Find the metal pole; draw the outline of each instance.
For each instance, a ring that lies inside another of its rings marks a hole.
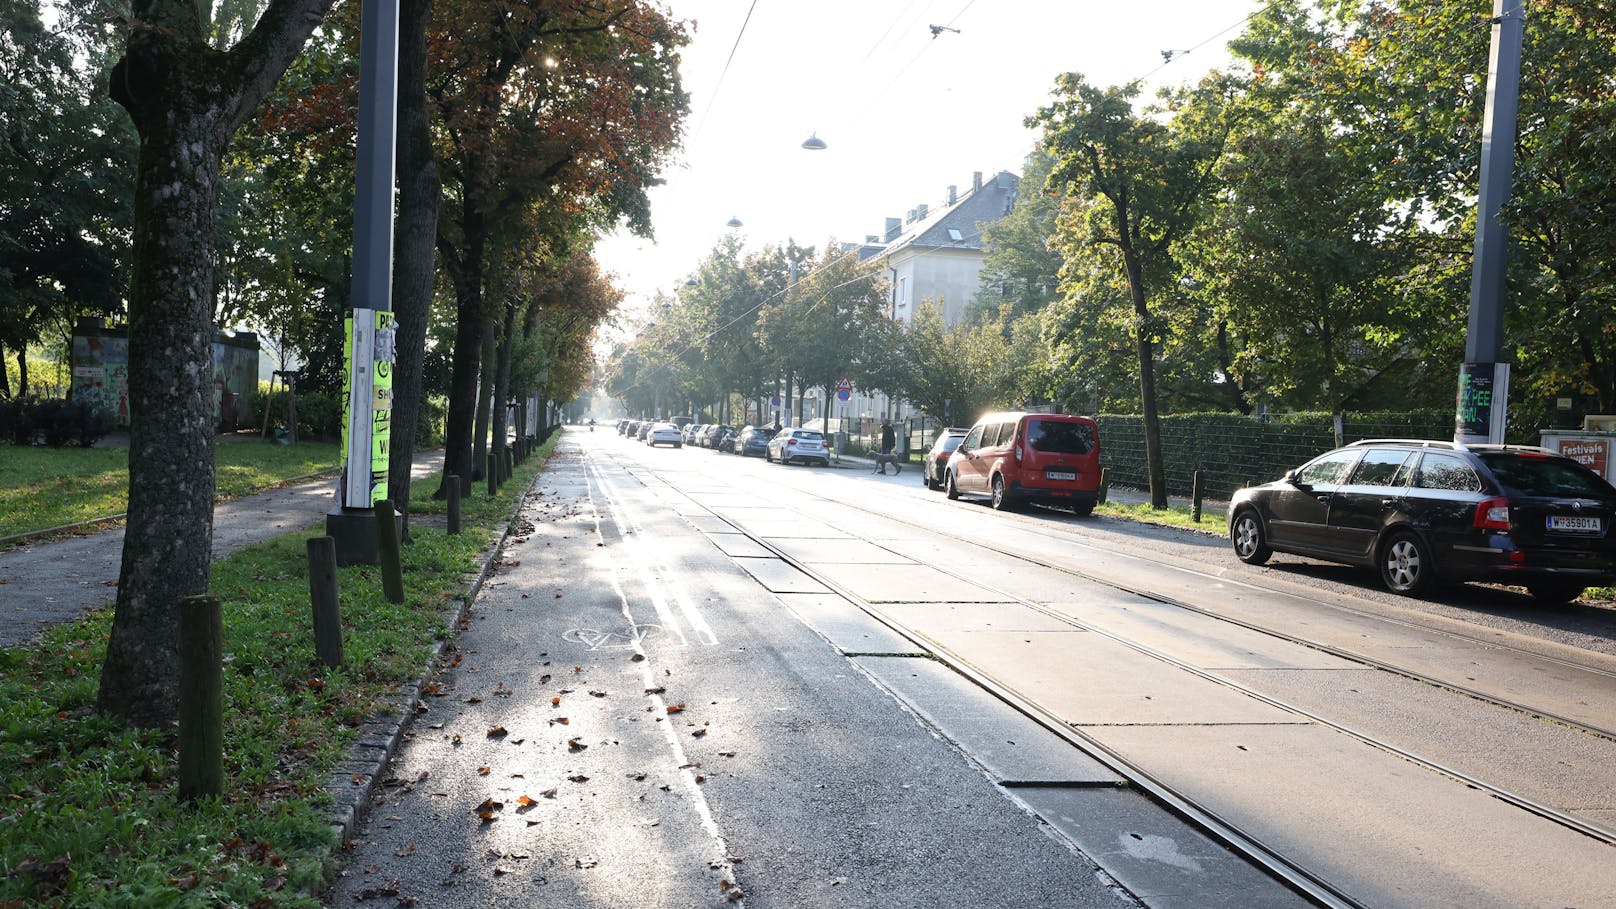
[[[327,531],[337,542],[339,564],[376,564],[378,557],[369,493],[362,492],[372,483],[375,450],[371,430],[376,395],[372,371],[377,361],[392,361],[390,337],[377,342],[375,312],[391,312],[391,292],[397,103],[398,0],[376,0],[362,5],[360,87],[357,145],[352,300],[355,312],[353,359],[351,371],[345,483],[335,510],[327,514]]]
[[[1495,387],[1493,370],[1481,366],[1499,363],[1503,348],[1503,303],[1508,235],[1498,216],[1510,194],[1518,119],[1519,81],[1525,20],[1521,0],[1494,0],[1487,94],[1482,136],[1477,232],[1474,243],[1469,317],[1464,366],[1460,373],[1459,416],[1455,440],[1462,442],[1503,442],[1501,433],[1495,437],[1491,429],[1477,431],[1481,423],[1502,427],[1502,419],[1485,419],[1473,409],[1476,403],[1473,394],[1467,408],[1467,390],[1473,387],[1475,378],[1484,374],[1488,395],[1483,406],[1504,408],[1507,389]]]

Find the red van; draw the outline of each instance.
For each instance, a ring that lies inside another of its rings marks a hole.
[[[986,415],[975,424],[948,461],[945,479],[947,496],[952,500],[964,495],[990,496],[994,509],[1013,509],[1028,501],[1072,506],[1079,515],[1091,514],[1097,500],[1100,477],[1100,449],[1097,424],[1089,417],[1036,413],[998,413]]]

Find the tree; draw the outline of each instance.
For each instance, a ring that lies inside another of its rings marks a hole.
[[[1068,194],[1095,200],[1084,211],[1083,223],[1064,223],[1061,240],[1068,249],[1097,244],[1111,249],[1123,266],[1133,312],[1133,331],[1146,439],[1147,465],[1153,508],[1166,508],[1167,495],[1161,447],[1154,353],[1166,326],[1152,311],[1152,298],[1177,277],[1172,250],[1199,216],[1229,129],[1218,102],[1223,86],[1208,83],[1193,98],[1175,100],[1170,110],[1137,114],[1132,108],[1139,86],[1105,89],[1091,87],[1077,73],[1060,76],[1055,101],[1027,121],[1044,129],[1044,141],[1057,161],[1048,181]],[[1166,122],[1158,114],[1177,114]]]
[[[221,160],[232,136],[269,92],[329,8],[332,0],[272,0],[254,27],[227,52],[211,47],[209,31],[195,4],[181,0],[133,0],[123,56],[111,73],[110,94],[128,113],[140,138],[135,190],[129,310],[131,428],[129,513],[113,626],[101,678],[100,709],[140,725],[170,721],[177,709],[178,599],[207,590],[215,483],[211,413],[210,348],[214,297],[212,255]]]
[[[562,237],[583,226],[604,227],[625,219],[632,230],[649,233],[645,192],[674,143],[688,104],[677,73],[677,51],[688,38],[682,26],[642,0],[611,7],[550,0],[538,3],[461,4],[448,8],[439,27],[437,74],[427,91],[446,143],[439,160],[449,203],[439,220],[438,249],[456,295],[457,321],[450,392],[445,471],[469,479],[473,474],[474,431],[486,320],[492,315],[487,302],[490,242],[527,218],[533,205],[549,208],[545,223],[562,226],[548,236]]]
[[[79,315],[110,315],[121,311],[126,278],[126,252],[133,185],[128,175],[135,137],[117,106],[98,92],[90,72],[75,64],[75,56],[95,52],[73,37],[81,21],[107,12],[91,6],[62,4],[56,8],[57,26],[47,29],[34,2],[0,3],[0,362],[8,350],[18,355],[24,385],[17,394],[27,395],[25,347],[53,335],[67,339]],[[11,393],[0,365],[0,398]]]

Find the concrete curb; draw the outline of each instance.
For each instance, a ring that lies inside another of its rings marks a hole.
[[[512,513],[497,530],[499,539],[487,552],[480,568],[470,579],[456,606],[451,607],[443,613],[451,633],[437,641],[417,680],[400,690],[399,696],[392,706],[361,725],[359,738],[349,749],[347,758],[336,765],[324,788],[333,799],[327,823],[338,838],[338,851],[344,848],[357,826],[364,820],[384,770],[396,753],[405,733],[419,712],[425,687],[450,642],[458,638],[458,628],[492,572],[512,533],[528,495],[544,474],[541,469],[533,475],[518,497]]]

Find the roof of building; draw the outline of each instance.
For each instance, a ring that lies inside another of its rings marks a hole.
[[[926,213],[905,225],[903,232],[882,247],[870,247],[867,243],[861,250],[861,258],[882,255],[888,256],[905,249],[952,249],[979,250],[983,248],[982,227],[1003,217],[1012,209],[1019,187],[1019,176],[1003,171],[958,198],[954,204]]]

